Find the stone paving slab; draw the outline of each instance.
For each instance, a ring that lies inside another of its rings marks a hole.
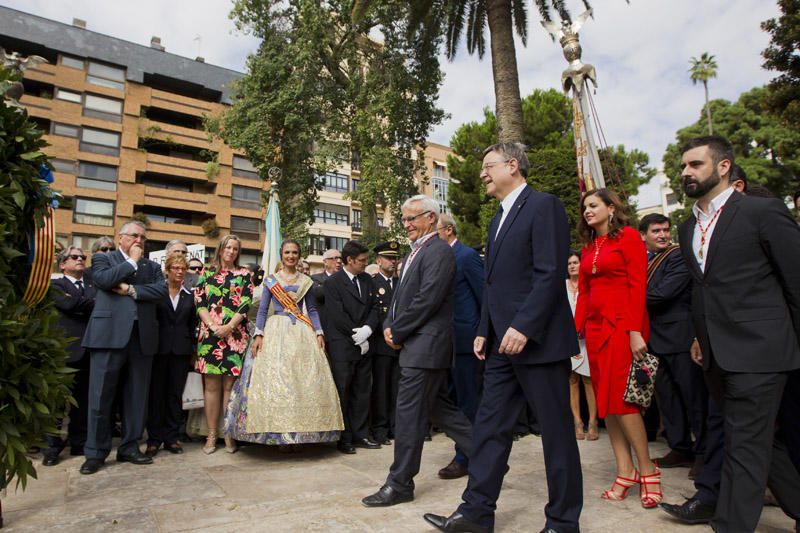
[[[209,457],[202,453],[200,443],[187,443],[183,456],[160,452],[153,465],[143,466],[115,463],[113,453],[105,468],[91,477],[78,474],[82,457],[64,457],[59,465],[50,468],[38,466],[39,480],[31,480],[25,493],[9,489],[3,503],[6,532],[138,532],[142,531],[275,532],[319,531],[334,532],[419,532],[434,531],[422,519],[423,512],[450,514],[458,504],[467,479],[443,481],[435,473],[453,457],[452,442],[439,433],[425,446],[421,471],[416,480],[415,501],[389,508],[371,509],[361,506],[360,499],[378,489],[385,479],[392,456],[391,445],[380,450],[358,450],[357,455],[342,455],[332,446],[307,446],[292,454],[281,453],[275,448],[248,446],[231,455],[221,448]],[[607,502],[598,497],[610,484],[614,475],[614,461],[606,433],[597,442],[579,441],[584,479],[584,506],[581,523],[583,532],[600,533],[664,532],[686,530],[693,532],[711,531],[703,525],[690,528],[673,523],[662,511],[642,509],[634,492],[623,502]],[[540,438],[529,436],[516,442],[509,461],[510,467],[498,505],[497,532],[539,531],[544,523],[543,507],[548,500]],[[680,502],[695,491],[684,467],[663,471],[666,502]],[[777,508],[769,507],[763,513],[758,532],[768,533],[793,531],[794,523]],[[667,446],[659,442],[650,444],[653,456],[664,455]]]

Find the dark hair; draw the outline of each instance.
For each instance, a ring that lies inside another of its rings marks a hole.
[[[712,156],[712,160],[715,165],[721,161],[727,159],[731,165],[731,169],[728,175],[732,182],[732,174],[733,170],[736,166],[733,148],[730,142],[725,137],[714,135],[694,138],[687,142],[681,149],[682,154],[691,149],[704,146],[708,146]]]
[[[652,213],[644,216],[641,220],[638,227],[639,232],[644,233],[648,231],[650,226],[656,224],[661,224],[666,223],[671,224],[669,218],[662,214],[658,213]]]
[[[591,189],[583,195],[580,201],[579,221],[577,226],[579,237],[584,245],[588,245],[594,238],[594,230],[588,224],[583,216],[585,208],[584,203],[586,199],[592,196],[597,196],[607,206],[614,206],[615,210],[613,219],[609,223],[609,227],[608,238],[615,238],[618,234],[629,222],[629,216],[627,212],[627,208],[622,202],[617,193],[612,190],[605,188]]]
[[[755,197],[770,198],[777,198],[767,187],[758,184],[754,184],[747,188],[746,192],[747,196]]]
[[[797,201],[800,197],[800,190],[799,190],[795,192],[793,196],[793,200],[796,204]]]
[[[749,189],[749,184],[748,180],[747,175],[743,168],[737,164],[732,165],[731,175],[730,182],[733,183],[734,181],[741,180],[744,185],[743,190],[746,194]]]
[[[348,258],[355,258],[360,255],[369,252],[369,248],[363,244],[358,241],[354,240],[349,240],[344,246],[341,252],[342,257],[342,261],[346,266]]]
[[[280,254],[282,255],[284,248],[287,244],[293,244],[297,246],[298,250],[300,256],[302,256],[302,247],[298,241],[290,239],[287,239],[282,242],[280,249]]]
[[[576,256],[579,260],[581,258],[581,254],[580,250],[571,249],[569,252],[567,259],[569,260],[572,256]]]

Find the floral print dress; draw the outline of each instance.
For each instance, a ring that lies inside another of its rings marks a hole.
[[[231,270],[217,270],[209,268],[203,271],[196,284],[195,295],[198,313],[207,310],[214,324],[221,325],[227,324],[237,314],[247,314],[253,295],[253,288],[250,271],[246,268]],[[226,338],[218,338],[201,320],[199,329],[197,350],[196,371],[203,374],[239,376],[249,339],[247,328],[247,320],[243,320]]]

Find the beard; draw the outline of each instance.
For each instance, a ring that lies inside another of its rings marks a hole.
[[[691,177],[684,177],[682,181],[682,187],[685,194],[689,197],[694,199],[702,197],[710,191],[720,183],[721,178],[716,168],[715,168],[707,179],[699,181]]]

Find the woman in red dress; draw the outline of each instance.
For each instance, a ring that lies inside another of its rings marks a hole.
[[[578,297],[575,319],[577,331],[585,337],[591,376],[600,418],[604,418],[616,460],[617,476],[611,488],[603,493],[602,498],[610,500],[623,500],[631,486],[639,484],[641,504],[646,508],[656,507],[661,500],[660,471],[650,458],[644,422],[638,406],[624,401],[623,397],[632,361],[641,359],[646,352],[649,326],[646,311],[646,250],[638,232],[629,226],[625,209],[616,193],[605,188],[586,192],[581,202],[582,218],[577,228],[584,244],[581,258]],[[634,464],[631,450],[637,455],[638,472]]]

